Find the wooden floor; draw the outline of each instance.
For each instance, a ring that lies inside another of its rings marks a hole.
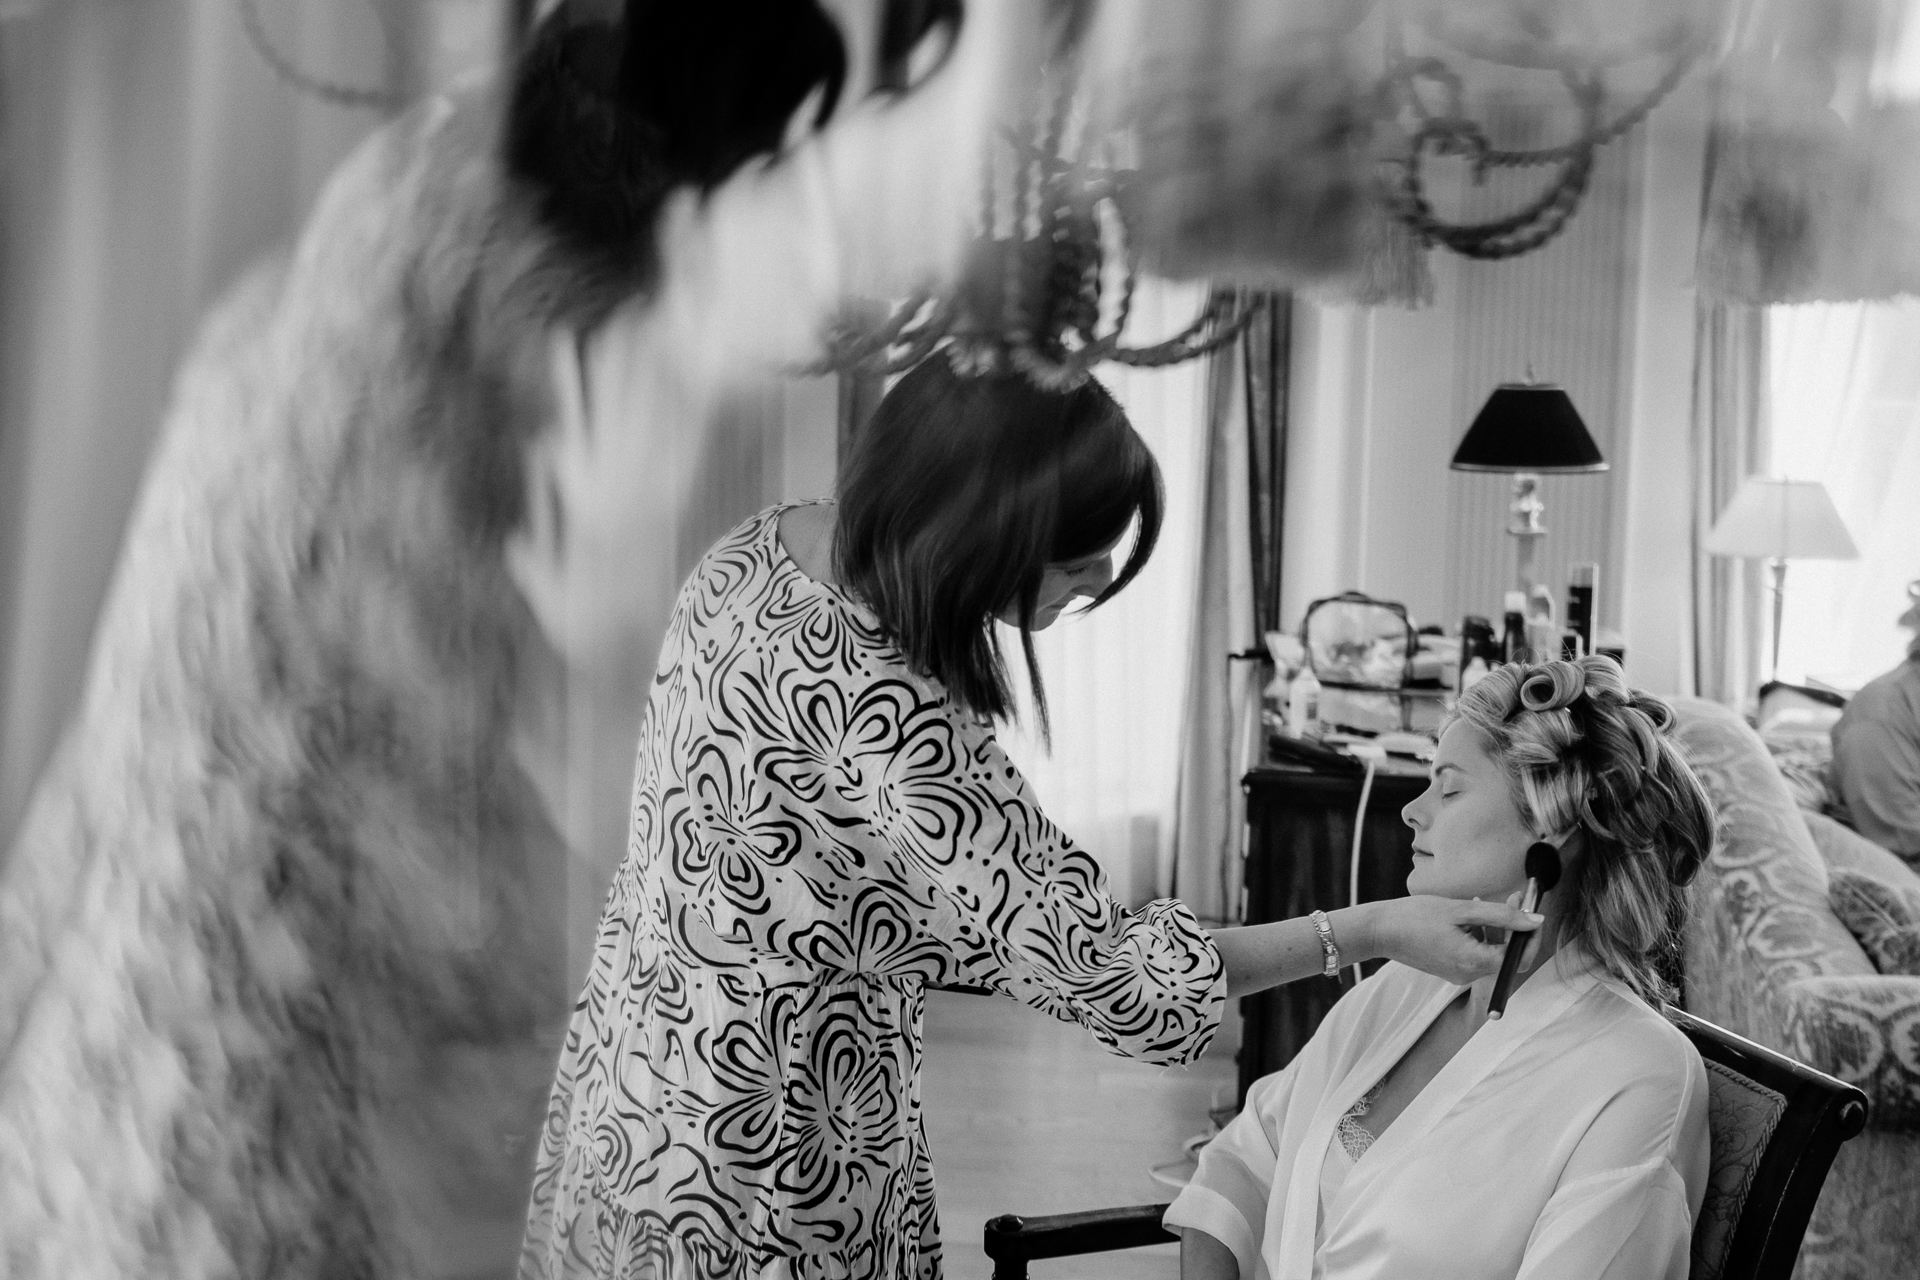
[[[1150,1176],[1153,1166],[1192,1169],[1183,1158],[1183,1140],[1206,1130],[1210,1104],[1232,1101],[1239,1020],[1232,1007],[1206,1056],[1189,1068],[1160,1068],[1108,1054],[1080,1027],[1055,1021],[1006,999],[935,992],[928,999],[922,1084],[949,1280],[988,1280],[992,1268],[980,1244],[985,1220],[1009,1211],[1028,1215],[1168,1201],[1177,1191]],[[424,1233],[437,1241],[429,1274],[448,1280],[508,1280],[512,1275],[525,1209],[519,1201],[479,1206]],[[1170,1280],[1177,1275],[1177,1246],[1035,1263],[1032,1280]]]
[[[987,1280],[992,1268],[980,1245],[984,1221],[1001,1213],[1041,1214],[1170,1200],[1177,1191],[1151,1177],[1153,1167],[1183,1165],[1183,1140],[1206,1129],[1209,1106],[1233,1100],[1238,1019],[1231,1011],[1205,1057],[1188,1068],[1160,1068],[1109,1055],[1080,1027],[1059,1023],[1007,1000],[939,992],[928,996],[923,1092],[950,1280]],[[1170,1280],[1177,1275],[1177,1246],[1035,1263],[1032,1280]]]

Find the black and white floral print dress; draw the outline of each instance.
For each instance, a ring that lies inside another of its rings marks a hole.
[[[670,1280],[939,1280],[941,1268],[932,1171],[919,1106],[923,990],[929,984],[981,984],[1087,1028],[1114,1051],[1163,1064],[1191,1061],[1211,1040],[1225,996],[1224,970],[1210,939],[1183,905],[1164,900],[1132,913],[1111,899],[1096,863],[1050,823],[988,729],[956,707],[938,683],[912,672],[863,607],[802,573],[780,546],[777,507],[743,524],[706,554],[681,592],[664,642],[640,736],[628,853],[613,885],[562,1057],[541,1145],[522,1261],[522,1277]]]

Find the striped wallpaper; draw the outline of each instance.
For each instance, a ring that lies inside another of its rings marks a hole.
[[[1461,262],[1454,274],[1454,296],[1438,303],[1455,307],[1452,424],[1457,440],[1497,383],[1524,380],[1530,367],[1538,379],[1565,387],[1605,457],[1617,459],[1616,428],[1623,416],[1624,346],[1630,321],[1629,244],[1637,136],[1603,150],[1584,201],[1559,237],[1535,252],[1502,263]],[[1504,533],[1512,480],[1503,474],[1446,473],[1446,562],[1443,621],[1453,626],[1468,611],[1497,618],[1504,592],[1514,584],[1515,540]],[[1541,485],[1548,534],[1541,542],[1535,565],[1564,611],[1568,565],[1579,560],[1599,562],[1599,625],[1618,626],[1612,518],[1614,475],[1546,476]],[[1467,194],[1464,216],[1477,220],[1509,213],[1541,188],[1542,170],[1505,170]]]

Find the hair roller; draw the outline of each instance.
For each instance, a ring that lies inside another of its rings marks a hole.
[[[1592,655],[1579,660],[1578,665],[1585,676],[1587,696],[1595,702],[1617,705],[1627,704],[1632,695],[1626,683],[1623,670],[1612,658],[1604,655]]]
[[[1645,696],[1635,697],[1630,705],[1633,710],[1640,712],[1650,720],[1656,732],[1665,733],[1669,731],[1674,723],[1674,713],[1670,705],[1661,699]]]
[[[1553,661],[1537,667],[1519,684],[1518,697],[1521,707],[1529,711],[1542,712],[1563,709],[1578,699],[1585,690],[1586,682],[1585,673],[1578,665],[1563,661]]]

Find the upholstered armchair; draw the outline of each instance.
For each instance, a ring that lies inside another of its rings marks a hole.
[[[1796,1275],[1807,1280],[1867,1280],[1913,1273],[1920,1254],[1920,977],[1881,974],[1829,905],[1829,867],[1912,876],[1903,862],[1830,820],[1801,811],[1759,737],[1737,715],[1712,703],[1681,699],[1676,734],[1713,800],[1719,829],[1713,852],[1695,883],[1684,953],[1684,1004],[1688,1011],[1864,1089],[1871,1106],[1867,1130],[1840,1150],[1807,1232]]]

